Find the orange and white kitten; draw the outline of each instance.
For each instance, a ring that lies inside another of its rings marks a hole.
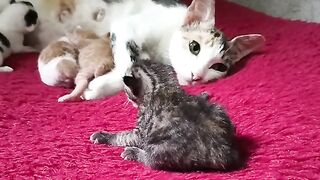
[[[111,45],[110,33],[108,33],[103,36],[99,38],[93,38],[89,39],[87,38],[83,38],[83,34],[87,31],[80,29],[75,29],[72,33],[68,35],[68,39],[79,49],[78,62],[80,68],[75,78],[75,89],[69,94],[63,96],[58,99],[58,102],[77,101],[81,99],[81,96],[87,87],[90,81],[94,78],[98,77],[107,73],[113,69],[114,64],[112,52]]]
[[[63,37],[58,40],[51,43],[44,49],[41,52],[38,59],[38,68],[40,75],[41,81],[46,84],[50,86],[54,86],[71,87],[74,85],[74,80],[79,70],[79,66],[77,61],[78,57],[78,49],[69,41],[67,37]],[[84,38],[98,38],[98,36],[90,31],[84,31],[78,35]]]

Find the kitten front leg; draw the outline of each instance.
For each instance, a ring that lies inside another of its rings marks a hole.
[[[84,99],[89,100],[99,99],[104,97],[113,95],[124,89],[123,88],[122,78],[125,74],[126,70],[132,65],[132,53],[129,45],[128,47],[128,42],[132,42],[135,36],[135,34],[130,27],[128,27],[126,23],[122,23],[118,22],[112,26],[111,32],[111,41],[114,58],[114,62],[115,66],[112,71],[102,76],[96,78],[89,83],[88,89],[84,92],[83,97]],[[137,43],[137,41],[135,41],[140,48],[142,43]]]
[[[138,146],[139,142],[139,135],[137,130],[133,130],[135,131],[122,132],[114,134],[106,132],[101,132],[93,133],[90,137],[90,141],[91,141],[96,144],[105,144],[119,146]]]

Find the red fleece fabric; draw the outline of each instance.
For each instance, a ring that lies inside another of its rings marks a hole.
[[[12,73],[0,74],[0,179],[18,179],[45,178],[62,179],[66,178],[75,179],[231,179],[298,179],[302,178],[315,179],[320,179],[320,93],[320,43],[320,25],[296,21],[291,21],[274,18],[258,13],[225,1],[217,1],[217,27],[221,29],[230,37],[241,34],[258,33],[264,34],[267,40],[266,46],[261,52],[246,58],[241,62],[237,64],[232,73],[228,77],[213,83],[186,88],[191,94],[198,94],[203,91],[207,91],[212,94],[211,101],[219,102],[226,108],[237,128],[237,135],[241,150],[247,158],[247,163],[242,169],[231,172],[207,172],[177,173],[152,170],[142,164],[123,160],[120,156],[123,148],[92,144],[89,140],[89,136],[94,132],[99,130],[116,131],[128,130],[134,127],[137,111],[130,104],[126,104],[126,96],[122,93],[115,96],[96,101],[71,103],[58,103],[57,98],[71,90],[61,88],[49,87],[40,82],[37,70],[37,54],[26,54],[14,55],[5,62],[16,70]]]

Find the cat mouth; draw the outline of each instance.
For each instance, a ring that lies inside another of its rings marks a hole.
[[[221,63],[216,63],[212,65],[209,69],[211,69],[222,72],[226,72],[228,69],[228,68],[225,64]]]

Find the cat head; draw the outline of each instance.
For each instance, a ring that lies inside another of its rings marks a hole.
[[[34,31],[38,23],[38,14],[34,9],[33,5],[29,2],[23,1],[17,1],[19,2],[12,1],[10,5],[5,8],[1,14],[1,19],[5,21],[0,22],[5,24],[5,26],[12,30],[18,31],[24,33],[26,33]]]
[[[245,56],[261,47],[264,43],[265,40],[262,35],[257,34],[253,34],[238,36],[230,41],[227,39],[223,33],[214,27],[215,18],[214,1],[212,0],[194,0],[188,8],[186,16],[183,24],[178,31],[175,32],[171,40],[169,56],[170,56],[171,63],[175,69],[178,75],[179,83],[183,85],[192,84],[203,83],[220,78],[226,75],[231,66]]]
[[[125,75],[123,78],[124,90],[128,98],[133,104],[136,107],[143,102],[145,98],[153,95],[161,90],[166,91],[164,92],[169,93],[178,89],[179,89],[178,81],[176,77],[176,74],[172,66],[167,65],[147,60],[140,60],[135,62],[134,62],[132,66],[127,70]]]

